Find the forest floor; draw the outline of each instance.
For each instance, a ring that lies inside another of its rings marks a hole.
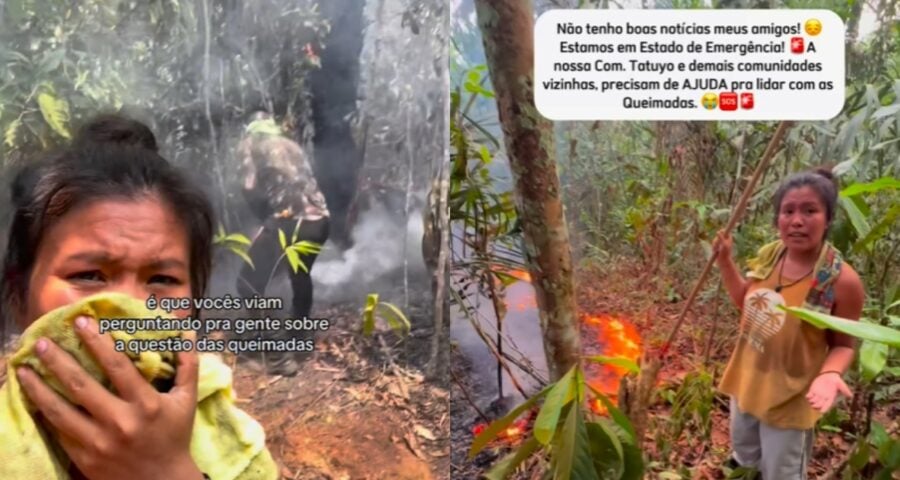
[[[238,405],[259,420],[267,433],[267,444],[280,466],[283,479],[321,480],[367,480],[371,479],[424,480],[445,478],[449,465],[449,391],[439,383],[427,381],[424,373],[431,345],[431,329],[415,329],[416,325],[429,310],[411,305],[408,314],[414,327],[409,337],[402,340],[391,332],[377,332],[372,339],[359,334],[360,309],[339,306],[317,311],[316,315],[331,319],[334,327],[318,338],[315,354],[304,362],[298,375],[293,377],[265,375],[260,360],[240,361],[233,366]]]
[[[642,444],[647,467],[645,479],[725,479],[727,471],[723,468],[730,454],[728,398],[716,392],[712,400],[710,430],[707,436],[690,417],[682,418],[688,424],[675,439],[672,430],[674,407],[664,398],[672,396],[690,372],[712,372],[715,387],[729,357],[737,335],[736,310],[729,305],[700,300],[688,315],[658,377],[657,391],[669,394],[658,395],[649,410],[650,419]],[[580,270],[577,274],[577,299],[580,312],[602,321],[616,320],[626,325],[625,331],[639,336],[640,351],[658,351],[670,333],[688,292],[678,291],[678,296],[664,295],[659,292],[673,292],[668,285],[654,284],[642,266],[620,263],[614,271]],[[518,442],[500,440],[470,461],[466,455],[473,439],[472,428],[483,421],[466,397],[478,395],[479,386],[467,380],[472,366],[455,351],[452,366],[459,383],[451,382],[451,410],[453,414],[451,467],[454,479],[477,479]],[[852,437],[846,432],[854,428],[845,421],[840,425],[845,431],[818,431],[809,470],[809,479],[826,479],[844,463],[853,445]],[[608,331],[600,331],[592,322],[582,321],[582,341],[586,355],[603,354],[616,356],[617,350],[609,352]],[[879,405],[873,412],[873,419],[888,427],[888,431],[897,431],[900,417],[900,403]],[[544,460],[532,457],[514,478],[518,480],[542,478]],[[607,372],[594,377],[605,391],[616,392],[619,379],[610,379]],[[707,362],[705,356],[709,332],[716,331]],[[492,421],[506,412],[487,413]],[[701,294],[701,298],[713,297],[714,289]],[[719,325],[713,328],[714,318],[719,318]],[[591,373],[588,368],[587,379],[593,383]]]

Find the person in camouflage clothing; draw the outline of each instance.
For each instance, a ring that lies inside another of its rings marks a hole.
[[[253,116],[237,149],[240,160],[241,176],[244,180],[242,191],[249,205],[263,223],[248,252],[254,266],[245,263],[238,279],[238,292],[242,297],[265,296],[266,288],[275,276],[276,269],[289,273],[293,296],[290,314],[292,318],[302,318],[309,315],[313,300],[313,285],[310,273],[317,254],[310,252],[297,255],[302,265],[294,272],[282,247],[279,231],[284,232],[285,239],[291,244],[296,231],[296,242],[307,241],[321,246],[329,237],[329,214],[324,197],[319,189],[306,155],[298,144],[283,135],[280,128],[269,114],[260,112]],[[297,373],[293,355],[272,355],[275,371],[284,374]],[[279,331],[270,333],[271,338],[283,338],[296,332]]]

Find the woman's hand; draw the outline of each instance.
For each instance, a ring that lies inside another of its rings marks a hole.
[[[839,394],[843,394],[848,398],[852,398],[852,393],[838,372],[828,372],[819,375],[814,379],[806,396],[812,407],[820,412],[825,413],[832,407]]]
[[[725,234],[724,230],[719,230],[717,233],[712,245],[713,252],[716,257],[716,261],[720,266],[724,263],[730,261],[732,257],[733,240],[731,236]]]
[[[203,476],[192,460],[189,450],[196,404],[198,373],[198,359],[194,352],[178,353],[178,368],[174,388],[166,393],[159,393],[144,379],[125,354],[115,351],[113,339],[108,335],[100,335],[96,322],[86,317],[80,317],[76,322],[76,332],[109,377],[119,396],[112,394],[86,373],[76,361],[57,345],[45,338],[39,340],[35,348],[39,359],[61,383],[76,405],[70,403],[45,384],[36,373],[26,368],[19,369],[18,378],[29,397],[56,432],[61,445],[82,474],[91,480],[157,480],[161,478],[177,480],[199,480]]]

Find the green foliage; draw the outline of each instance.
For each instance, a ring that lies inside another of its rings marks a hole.
[[[303,240],[298,242],[297,236],[298,232],[296,227],[291,237],[291,241],[289,244],[282,228],[278,230],[280,244],[283,251],[282,259],[286,257],[294,273],[296,274],[302,269],[307,275],[310,271],[300,257],[302,255],[318,255],[321,251],[322,245],[312,242]],[[298,222],[297,227],[300,227]]]
[[[544,401],[536,417],[531,435],[514,451],[499,461],[485,477],[494,480],[505,479],[514,473],[518,466],[537,451],[544,450],[550,455],[550,471],[546,472],[550,479],[641,479],[643,474],[644,464],[639,447],[634,444],[634,431],[629,421],[603,394],[595,390],[585,381],[581,367],[576,365],[558,381],[542,390],[514,409],[504,417],[492,423],[474,439],[470,452],[470,459],[482,450],[517,418],[530,409],[543,397]],[[595,401],[600,401],[608,408],[613,421],[596,415],[584,406],[587,391],[591,391]]]
[[[389,327],[397,333],[403,335],[407,335],[411,329],[411,325],[408,319],[398,307],[388,302],[380,302],[378,294],[373,293],[367,295],[366,304],[363,310],[362,319],[363,335],[367,336],[371,336],[374,331],[377,319],[381,319],[387,323]]]
[[[213,240],[213,244],[224,247],[239,257],[253,268],[256,268],[248,254],[249,248],[251,244],[251,240],[244,235],[239,233],[235,233],[227,234],[223,226],[220,224],[216,235]]]
[[[715,390],[711,373],[704,371],[694,371],[687,374],[682,382],[675,391],[670,390],[664,391],[663,395],[671,405],[668,421],[668,431],[666,436],[659,435],[661,449],[666,450],[684,434],[686,430],[690,432],[688,438],[692,441],[706,442],[710,441],[711,427],[711,415],[715,394]],[[695,432],[700,435],[696,439],[693,435]]]
[[[779,304],[778,308],[792,314],[801,319],[821,329],[830,329],[872,342],[881,343],[894,348],[900,347],[900,330],[879,325],[866,320],[855,321],[842,318],[799,307],[785,307]]]
[[[0,123],[2,167],[37,150],[59,146],[71,138],[74,126],[98,112],[117,111],[124,107],[154,114],[151,123],[159,139],[173,135],[174,140],[165,143],[177,153],[187,148],[183,140],[189,132],[209,138],[202,97],[211,94],[225,118],[216,119],[223,123],[245,116],[248,105],[262,105],[267,99],[294,112],[306,111],[304,77],[319,67],[313,50],[304,46],[317,45],[329,30],[314,0],[302,0],[289,4],[271,1],[234,3],[217,0],[159,0],[136,2],[89,0],[74,2],[15,0],[4,3],[0,26]],[[222,159],[207,149],[198,149],[190,154],[192,166],[213,170]],[[291,55],[261,49],[276,45]],[[289,71],[284,76],[271,73],[283,69]]]

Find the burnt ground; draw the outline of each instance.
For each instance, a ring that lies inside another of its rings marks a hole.
[[[410,335],[404,339],[389,331],[379,331],[371,338],[359,334],[360,308],[347,305],[316,309],[316,317],[332,319],[334,327],[317,337],[315,353],[303,363],[300,373],[294,377],[266,375],[260,359],[232,359],[238,404],[261,422],[267,433],[268,447],[280,465],[283,479],[325,480],[384,479],[444,479],[449,466],[449,392],[441,383],[425,380],[425,367],[430,352],[431,328],[416,328],[417,323],[430,322],[426,299],[417,305],[411,304],[407,313],[414,327]]]
[[[642,441],[645,460],[648,466],[645,478],[725,479],[726,475],[722,467],[729,457],[728,402],[724,395],[716,394],[712,403],[710,432],[705,436],[696,425],[688,425],[676,439],[669,429],[672,423],[672,405],[659,394],[649,410],[649,425]],[[682,307],[681,299],[670,299],[660,293],[659,285],[653,285],[640,266],[621,264],[615,272],[578,271],[578,302],[580,312],[598,316],[609,315],[624,319],[636,327],[642,336],[640,350],[657,351],[667,338]],[[737,313],[728,304],[711,301],[714,288],[704,293],[689,313],[658,377],[657,392],[675,392],[688,373],[701,370],[713,372],[716,383],[729,358],[737,333],[737,321],[729,322]],[[462,392],[463,387],[470,396],[481,390],[469,380],[472,365],[454,351],[453,364],[459,383],[451,381],[451,409],[453,413],[451,470],[454,478],[477,479],[513,447],[500,441],[470,461],[466,455],[473,438],[472,427],[480,422],[478,414]],[[809,479],[826,479],[846,461],[853,444],[850,433],[860,425],[845,420],[838,425],[843,431],[817,431],[812,461],[809,465]],[[883,402],[874,408],[873,419],[886,426],[889,432],[900,432],[900,404]],[[511,478],[518,480],[542,478],[544,459],[534,457]],[[582,333],[583,346],[587,352],[602,351],[595,329],[583,324]],[[716,317],[720,319],[707,364],[704,353]],[[502,411],[488,416],[492,419],[502,416]],[[839,409],[846,412],[849,406],[844,402]],[[689,292],[679,292],[683,299]],[[716,285],[712,278],[707,285]]]

